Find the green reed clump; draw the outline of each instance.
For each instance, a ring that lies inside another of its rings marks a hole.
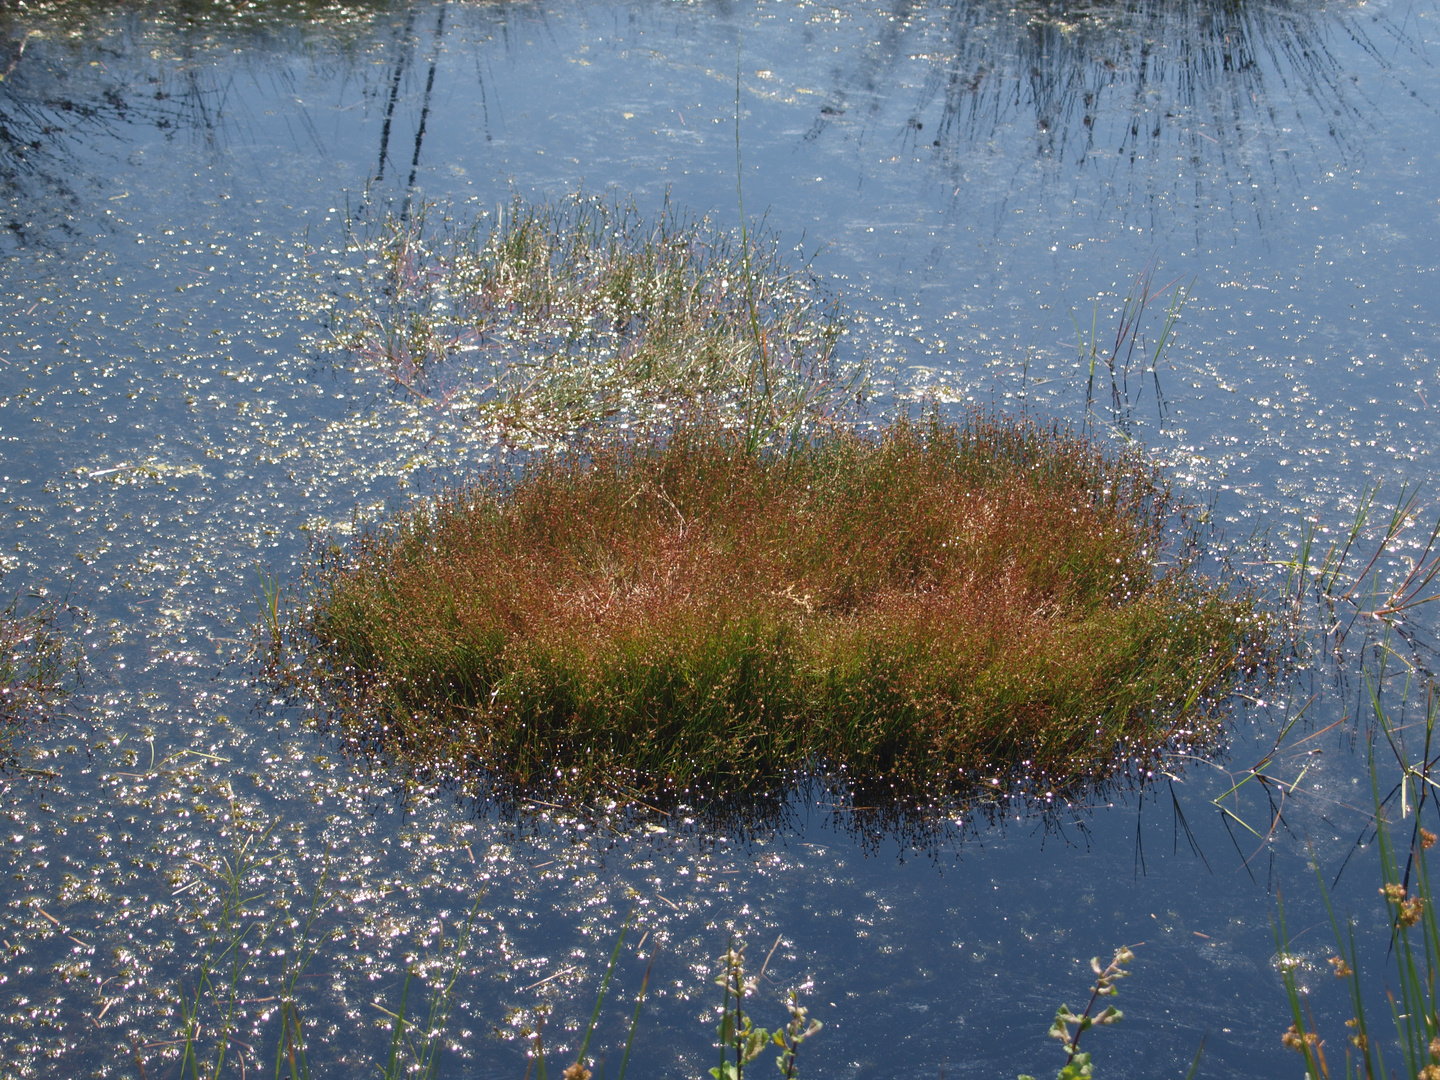
[[[422,205],[352,232],[349,253],[360,260],[340,268],[353,284],[332,313],[333,342],[420,398],[465,410],[519,444],[565,439],[600,426],[640,428],[670,423],[676,410],[706,405],[746,432],[751,445],[791,438],[854,403],[861,374],[837,361],[836,345],[842,330],[835,305],[826,302],[812,277],[786,267],[773,233],[738,236],[666,206],[650,220],[632,202],[577,193],[560,201],[535,203],[520,198],[476,218],[453,217],[440,206]]]
[[[598,786],[653,799],[755,791],[815,765],[910,786],[956,785],[1020,762],[1064,780],[1111,758],[1120,743],[1152,747],[1209,716],[1216,696],[1256,663],[1267,625],[1251,601],[1166,560],[1176,501],[1165,475],[1135,453],[1108,454],[1092,441],[1035,422],[973,414],[960,423],[896,421],[875,438],[833,433],[785,453],[748,453],[745,434],[716,423],[680,424],[669,437],[602,443],[589,452],[545,456],[513,481],[460,488],[362,535],[348,551],[323,551],[305,602],[271,651],[276,676],[319,695],[349,732],[417,765],[467,763],[516,788]]]

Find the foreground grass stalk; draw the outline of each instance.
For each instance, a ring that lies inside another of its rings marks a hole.
[[[1099,331],[1099,299],[1094,302],[1088,340],[1073,312],[1071,316],[1077,337],[1078,358],[1087,375],[1085,410],[1087,425],[1094,420],[1097,375],[1102,363],[1109,377],[1111,394],[1111,422],[1117,430],[1128,437],[1131,431],[1134,406],[1143,390],[1147,359],[1159,414],[1163,420],[1166,404],[1159,378],[1158,367],[1174,340],[1176,328],[1194,286],[1194,280],[1187,284],[1173,281],[1158,287],[1154,285],[1155,265],[1152,260],[1139,271],[1123,299],[1113,341],[1107,354],[1101,347]],[[1143,347],[1145,314],[1156,301],[1174,288],[1152,349]],[[1143,382],[1134,399],[1129,389],[1132,372]],[[1136,348],[1142,349],[1136,367]]]
[[[1136,453],[1113,455],[1062,429],[975,413],[961,422],[897,422],[872,439],[834,432],[797,450],[750,453],[746,433],[706,419],[678,424],[669,436],[612,441],[538,459],[520,477],[459,489],[363,533],[350,549],[322,548],[302,602],[289,606],[283,640],[268,651],[277,682],[318,701],[359,745],[381,747],[416,769],[478,769],[509,790],[588,789],[659,802],[766,790],[803,768],[835,768],[895,790],[959,790],[1025,762],[1060,786],[1106,765],[1119,749],[1146,754],[1178,733],[1203,740],[1230,685],[1263,664],[1267,624],[1251,598],[1199,575],[1167,546],[1179,509],[1166,476]]]
[[[233,858],[224,859],[218,872],[221,884],[218,911],[212,916],[197,902],[192,916],[206,931],[206,947],[190,990],[180,987],[181,1039],[182,1043],[179,1074],[195,1080],[217,1080],[222,1074],[242,1012],[239,992],[258,950],[262,949],[271,927],[249,914],[249,906],[260,898],[246,894],[244,884],[252,869],[263,859],[262,850],[276,827],[274,823],[265,830],[248,836],[238,844]],[[209,1052],[204,1051],[202,1043],[207,1027],[203,1018],[213,1010],[217,1015],[208,1024],[213,1033]]]
[[[1090,1052],[1079,1050],[1079,1042],[1084,1033],[1094,1026],[1107,1026],[1119,1022],[1124,1014],[1111,1003],[1097,1014],[1093,1011],[1101,998],[1118,994],[1117,982],[1131,974],[1124,968],[1135,958],[1132,949],[1121,946],[1108,965],[1102,968],[1098,957],[1092,958],[1091,967],[1096,977],[1090,998],[1083,1012],[1077,1014],[1063,1003],[1059,1006],[1048,1035],[1060,1042],[1066,1053],[1066,1061],[1057,1073],[1057,1080],[1087,1080],[1094,1074]],[[1017,1080],[1036,1080],[1031,1076],[1022,1074]]]
[[[1376,513],[1381,481],[1365,486],[1357,498],[1352,520],[1317,559],[1316,537],[1321,528],[1314,518],[1302,522],[1294,556],[1270,564],[1286,570],[1285,595],[1290,596],[1297,624],[1307,595],[1311,593],[1328,616],[1324,630],[1338,649],[1357,619],[1371,626],[1393,627],[1403,622],[1413,610],[1440,599],[1440,515],[1426,532],[1416,529],[1427,509],[1421,500],[1422,484],[1402,483],[1387,519]]]
[[[1295,976],[1296,962],[1289,953],[1289,935],[1285,920],[1282,897],[1277,896],[1277,918],[1274,928],[1280,970],[1293,1022],[1282,1038],[1283,1045],[1301,1054],[1305,1062],[1306,1076],[1312,1080],[1328,1080],[1329,1073],[1322,1049],[1320,1036],[1314,1029],[1314,1022],[1303,1002]]]
[[[327,853],[326,864],[312,894],[311,903],[300,931],[296,947],[290,955],[294,958],[288,961],[282,983],[280,1017],[281,1034],[277,1041],[275,1077],[280,1080],[283,1066],[288,1065],[290,1080],[311,1080],[297,990],[297,985],[321,949],[333,935],[332,930],[315,937],[315,928],[321,914],[322,893],[329,876],[329,862]]]
[[[447,940],[442,934],[438,945],[441,958],[448,954],[448,958],[438,962],[438,976],[426,978],[419,962],[407,965],[398,1011],[391,1013],[391,1038],[388,1058],[382,1074],[386,1080],[399,1080],[403,1077],[417,1077],[421,1080],[432,1080],[437,1075],[446,1041],[446,1033],[455,1004],[457,983],[465,969],[472,929],[484,895],[482,890],[462,922],[457,926],[454,941]],[[428,982],[427,1015],[423,1024],[416,1024],[407,1017],[411,986],[418,977]]]
[[[637,997],[636,1004],[629,1027],[624,1051],[617,1080],[624,1080],[631,1054],[635,1034],[638,1028],[642,1009],[646,996],[654,964],[659,948],[658,943],[653,949]]]
[[[720,972],[714,982],[722,988],[722,1006],[717,1032],[720,1058],[718,1065],[708,1070],[714,1080],[743,1080],[746,1066],[753,1062],[771,1045],[779,1048],[776,1064],[787,1080],[798,1075],[797,1062],[799,1046],[807,1039],[821,1030],[822,1023],[808,1018],[808,1011],[798,1004],[798,992],[792,989],[787,996],[788,1024],[774,1031],[754,1027],[752,1018],[746,1011],[745,1001],[756,996],[760,975],[747,975],[744,964],[745,945],[732,935],[727,951],[719,957]]]
[[[306,905],[292,913],[284,897],[250,891],[258,868],[270,862],[278,820],[247,830],[231,854],[213,870],[217,881],[207,899],[195,899],[191,920],[200,927],[200,951],[192,974],[181,982],[178,1004],[180,1027],[177,1039],[133,1046],[137,1068],[145,1075],[144,1049],[175,1047],[181,1080],[212,1080],[255,1073],[253,1042],[271,1022],[275,1023],[274,1080],[311,1080],[312,1027],[305,1021],[300,983],[338,928],[322,931],[330,869],[329,856]],[[473,927],[484,895],[483,890],[449,939],[442,924],[436,955],[407,964],[397,1012],[372,1003],[391,1018],[388,1055],[374,1062],[375,1070],[391,1080],[409,1077],[431,1080],[438,1074],[460,977],[467,969]],[[427,987],[428,1010],[422,1023],[410,1019],[411,990],[417,979]],[[267,977],[263,961],[267,955],[284,959],[274,977],[279,987],[271,994],[255,994],[255,987]]]
[[[576,1056],[576,1063],[566,1072],[567,1078],[575,1069],[586,1070],[585,1057],[605,1000],[615,968],[618,962],[625,938],[634,915],[633,906],[620,931],[613,951],[603,977],[592,1014]],[[627,1041],[627,1058],[629,1045]]]
[[[401,1076],[402,1058],[408,1001],[410,987],[415,975],[414,966],[407,967],[402,989],[398,1012],[391,1014],[392,1018],[391,1039],[388,1059],[383,1074],[387,1080]]]
[[[1369,748],[1376,844],[1381,880],[1379,892],[1388,911],[1390,929],[1388,954],[1393,956],[1396,990],[1386,991],[1396,1038],[1392,1044],[1371,1027],[1361,983],[1362,967],[1352,916],[1341,921],[1335,911],[1316,858],[1312,860],[1336,943],[1336,955],[1329,960],[1336,978],[1346,981],[1352,1014],[1347,1021],[1346,1076],[1375,1080],[1395,1074],[1385,1063],[1385,1044],[1398,1051],[1404,1062],[1404,1075],[1423,1080],[1440,1080],[1440,994],[1435,983],[1440,970],[1440,937],[1428,874],[1428,854],[1438,835],[1421,824],[1427,807],[1434,807],[1435,780],[1431,776],[1436,721],[1440,711],[1433,683],[1427,690],[1423,745],[1418,757],[1407,752],[1404,736],[1380,700],[1377,678],[1369,678],[1374,723]],[[1316,1022],[1303,1003],[1296,983],[1282,908],[1277,922],[1277,944],[1287,996],[1291,1005],[1292,1025],[1282,1037],[1284,1044],[1302,1055],[1308,1080],[1328,1080],[1330,1069]],[[1401,779],[1389,796],[1383,795],[1376,750],[1381,738],[1391,748],[1401,769]],[[1406,842],[1398,847],[1392,804],[1397,795]]]

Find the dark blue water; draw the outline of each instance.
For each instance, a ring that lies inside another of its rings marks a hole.
[[[383,375],[325,349],[322,315],[340,290],[346,219],[432,198],[473,216],[509,199],[615,188],[654,210],[664,200],[737,226],[736,68],[744,198],[848,305],[850,354],[870,362],[880,400],[977,401],[1083,421],[1088,368],[1077,355],[1077,326],[1107,335],[1135,275],[1195,285],[1158,378],[1129,387],[1125,425],[1213,511],[1214,548],[1273,594],[1307,517],[1341,529],[1366,485],[1428,479],[1438,458],[1440,88],[1435,3],[1048,5],[585,4],[33,9],[0,15],[0,251],[0,555],[6,592],[38,589],[80,605],[91,670],[60,716],[28,738],[2,786],[6,871],[0,897],[0,1075],[138,1077],[174,1075],[179,999],[193,990],[222,860],[246,860],[253,921],[304,908],[327,866],[321,928],[335,932],[301,983],[321,1075],[363,1075],[383,1056],[405,966],[432,957],[483,889],[442,1076],[523,1076],[522,1029],[547,1005],[546,1044],[574,1048],[621,921],[636,910],[616,1003],[596,1038],[614,1058],[651,945],[662,944],[632,1065],[638,1075],[701,1076],[711,1063],[715,960],[734,928],[756,965],[772,949],[758,1022],[776,1023],[791,985],[828,1026],[801,1053],[813,1076],[1046,1075],[1061,1059],[1044,1032],[1059,1001],[1081,1005],[1091,956],[1141,941],[1120,1027],[1087,1034],[1106,1077],[1181,1077],[1204,1036],[1203,1077],[1295,1076],[1271,922],[1282,889],[1302,973],[1338,1054],[1344,1031],[1307,844],[1330,875],[1349,854],[1371,808],[1362,627],[1338,650],[1312,636],[1293,672],[1262,703],[1238,704],[1226,746],[1137,785],[1122,781],[1041,817],[1007,802],[910,834],[798,794],[783,819],[720,835],[681,821],[610,834],[539,806],[517,823],[452,791],[412,785],[380,763],[352,760],[255,686],[251,647],[262,569],[295,581],[309,542],[483,467],[493,448],[463,413],[404,398]],[[244,1069],[273,1063],[276,983],[294,927],[269,937],[245,977]],[[1403,626],[1382,692],[1394,709],[1423,693],[1434,618],[1422,607]],[[1357,853],[1338,886],[1381,970],[1385,942],[1373,852]],[[1247,783],[1225,817],[1213,804],[1305,709],[1268,771],[1294,789]],[[1113,434],[1106,384],[1096,430]]]

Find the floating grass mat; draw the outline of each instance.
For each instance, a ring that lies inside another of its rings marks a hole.
[[[1252,600],[1167,557],[1178,505],[1165,474],[1136,453],[1107,453],[1091,440],[1031,421],[973,414],[960,423],[896,421],[876,437],[834,433],[783,452],[748,452],[744,432],[710,423],[681,424],[665,439],[634,440],[541,458],[509,482],[480,483],[419,505],[323,556],[294,622],[280,634],[273,670],[318,692],[348,731],[415,766],[453,770],[462,762],[519,791],[605,789],[649,801],[674,802],[772,789],[802,769],[836,770],[910,790],[960,787],[1020,764],[1062,783],[1114,759],[1117,748],[1152,749],[1181,732],[1214,731],[1218,699],[1261,662],[1268,624]]]

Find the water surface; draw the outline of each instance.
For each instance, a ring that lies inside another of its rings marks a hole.
[[[653,943],[662,945],[633,1067],[652,1075],[697,1075],[710,1064],[714,961],[734,927],[758,962],[775,942],[766,1009],[795,984],[827,1027],[802,1053],[816,1074],[1005,1076],[1059,1065],[1044,1030],[1058,1001],[1079,1005],[1092,955],[1142,940],[1121,1027],[1092,1035],[1107,1076],[1181,1076],[1205,1035],[1204,1076],[1293,1076],[1271,921],[1280,887],[1319,1011],[1341,1032],[1306,843],[1334,870],[1361,832],[1370,786],[1356,742],[1367,698],[1352,634],[1345,663],[1306,663],[1263,704],[1238,704],[1228,745],[1213,758],[1103,789],[1043,817],[1006,803],[918,836],[798,793],[781,819],[720,836],[680,820],[609,834],[540,805],[519,820],[356,759],[256,687],[249,658],[262,570],[295,580],[312,536],[331,535],[486,465],[492,447],[464,416],[409,399],[379,374],[323,349],[323,314],[340,283],[346,224],[429,198],[477,215],[508,199],[614,187],[654,209],[664,199],[737,225],[736,69],[744,199],[834,287],[852,312],[847,349],[873,363],[881,402],[918,394],[1082,419],[1087,371],[1076,357],[1076,324],[1106,328],[1141,268],[1195,287],[1159,381],[1132,387],[1127,427],[1214,508],[1215,549],[1267,581],[1258,536],[1287,557],[1306,514],[1338,527],[1368,482],[1425,479],[1435,468],[1440,142],[1435,5],[1397,3],[1185,3],[1063,9],[1039,4],[369,4],[343,8],[66,6],[0,21],[0,246],[0,480],[6,589],[42,587],[85,608],[86,684],[4,779],[6,885],[0,892],[0,1072],[22,1076],[135,1076],[173,1073],[177,994],[191,989],[221,860],[260,850],[252,892],[303,906],[328,865],[324,927],[339,934],[312,967],[306,997],[326,1075],[350,1075],[383,1054],[404,967],[432,954],[483,890],[445,1075],[521,1076],[520,1029],[548,1002],[547,1043],[573,1047],[619,924],[635,904],[637,924],[617,983],[630,1003]],[[1277,831],[1254,783],[1235,807],[1257,837],[1209,804],[1272,745],[1287,715],[1305,706],[1299,732],[1346,720],[1273,766],[1304,781]],[[1372,863],[1361,853],[1340,883],[1367,939],[1382,936]],[[271,997],[288,930],[257,954],[250,997]],[[247,1039],[246,1069],[266,1067],[275,1035],[264,1025]],[[624,1003],[597,1037],[618,1048]],[[1408,627],[1427,661],[1431,615]]]

